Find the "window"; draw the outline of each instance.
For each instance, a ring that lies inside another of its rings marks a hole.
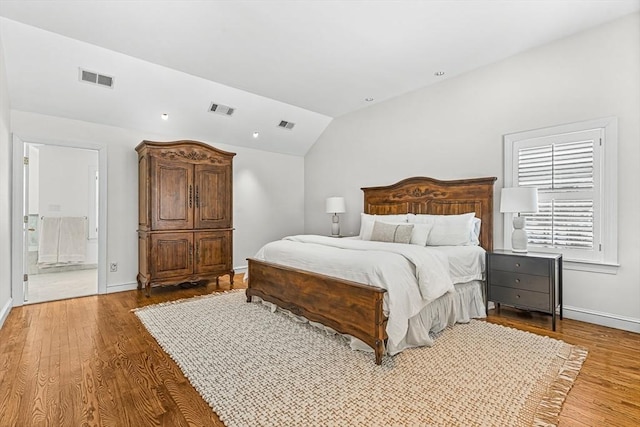
[[[617,121],[614,117],[537,130],[505,135],[505,187],[525,186],[538,188],[538,213],[525,215],[530,250],[545,252],[562,252],[565,260],[584,263],[617,264],[617,200],[616,185]],[[505,247],[508,247],[511,234],[511,218],[505,215]]]

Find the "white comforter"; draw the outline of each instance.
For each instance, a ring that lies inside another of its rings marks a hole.
[[[388,354],[394,354],[402,350],[399,346],[407,334],[410,318],[416,315],[428,304],[448,292],[454,291],[449,258],[446,252],[434,247],[425,247],[414,245],[365,241],[353,239],[338,239],[329,237],[310,235],[299,235],[266,244],[254,258],[380,287],[387,290],[384,309],[388,316],[387,331],[388,338],[387,349]]]

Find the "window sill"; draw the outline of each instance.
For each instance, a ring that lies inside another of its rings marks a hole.
[[[604,263],[585,261],[570,260],[564,259],[563,262],[563,268],[566,270],[570,270],[590,272],[607,274],[611,274],[613,275],[617,274],[620,265],[615,263]]]

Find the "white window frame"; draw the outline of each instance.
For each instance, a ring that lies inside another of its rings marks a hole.
[[[532,144],[532,140],[540,139],[542,141],[548,137],[586,131],[599,130],[603,139],[594,157],[594,172],[599,174],[593,181],[596,185],[594,203],[594,249],[598,252],[586,257],[580,257],[579,252],[557,248],[535,248],[535,252],[563,253],[564,267],[568,269],[616,274],[618,265],[617,184],[617,117],[597,119],[504,135],[504,187],[509,188],[517,185],[518,179],[517,155],[518,148]],[[504,248],[511,248],[511,239],[513,214],[505,213],[504,218]]]

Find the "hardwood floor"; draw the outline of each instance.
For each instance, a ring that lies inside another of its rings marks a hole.
[[[141,292],[134,291],[36,304],[13,309],[0,332],[0,426],[184,426],[188,425],[222,426],[221,422],[184,377],[178,367],[161,349],[130,310],[137,307],[215,292],[215,284],[206,286],[154,288],[149,299]],[[569,320],[559,321],[557,333],[550,331],[550,316],[525,313],[503,307],[498,315],[490,312],[489,321],[553,337],[589,348],[589,355],[579,376],[565,403],[560,426],[637,426],[640,419],[640,335]],[[229,290],[229,284],[222,278],[219,290]],[[243,286],[242,277],[236,276],[236,288]]]
[[[491,322],[562,340],[568,343],[588,348],[589,353],[579,375],[564,404],[560,420],[560,426],[600,426],[604,427],[623,426],[640,426],[640,334],[623,331],[568,319],[558,320],[556,333],[551,330],[551,316],[543,314],[528,312],[502,306],[498,312],[491,310],[487,319]]]

